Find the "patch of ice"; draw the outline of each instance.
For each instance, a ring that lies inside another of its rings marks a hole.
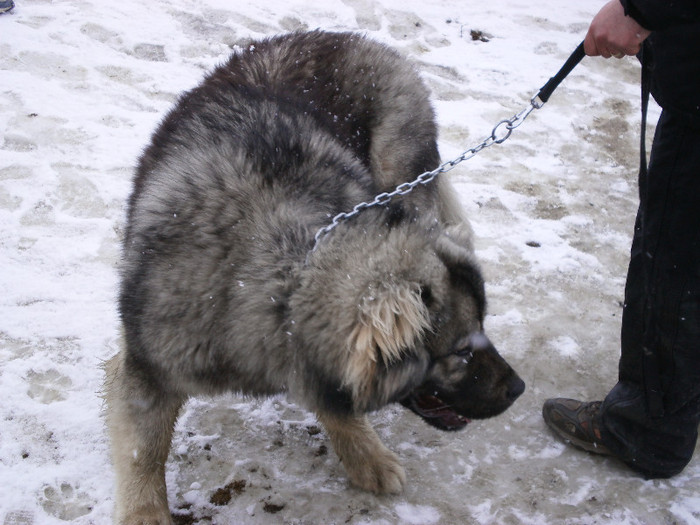
[[[700,523],[700,496],[691,496],[687,497],[679,498],[671,503],[669,511],[680,519],[678,520],[683,520],[689,524],[695,524]]]
[[[570,357],[577,356],[580,351],[580,347],[575,340],[568,336],[560,336],[549,342],[549,346],[556,350],[561,356],[566,357]]]
[[[406,503],[402,503],[395,506],[396,512],[402,523],[420,525],[428,525],[434,523],[438,523],[441,515],[434,507],[419,505],[414,505]]]

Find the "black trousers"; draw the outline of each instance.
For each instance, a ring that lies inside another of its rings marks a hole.
[[[636,221],[625,293],[618,383],[610,392],[602,404],[603,442],[623,461],[649,478],[665,478],[679,473],[691,459],[695,449],[700,421],[700,130],[689,127],[664,110],[657,126],[647,173],[640,174],[640,205]]]

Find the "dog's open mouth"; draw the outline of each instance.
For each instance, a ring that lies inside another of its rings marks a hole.
[[[457,413],[456,411],[434,394],[416,393],[412,393],[401,401],[402,404],[420,416],[428,423],[442,430],[454,431],[464,428],[471,420]]]

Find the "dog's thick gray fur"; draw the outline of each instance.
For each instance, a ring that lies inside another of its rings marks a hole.
[[[313,253],[314,234],[335,215],[439,165],[434,117],[426,87],[408,62],[384,46],[357,35],[316,32],[291,34],[251,44],[209,75],[200,86],[185,94],[159,127],[140,160],[130,201],[124,246],[120,306],[124,335],[123,350],[107,363],[107,417],[117,481],[115,522],[170,524],[164,474],[174,424],[181,405],[190,396],[235,391],[259,396],[285,392],[318,415],[353,484],[376,493],[398,493],[406,479],[396,456],[383,446],[364,415],[391,402],[401,402],[441,429],[461,429],[471,417],[492,417],[509,407],[525,386],[482,334],[485,309],[484,286],[472,249],[471,231],[443,177],[383,206],[366,210],[325,237]]]

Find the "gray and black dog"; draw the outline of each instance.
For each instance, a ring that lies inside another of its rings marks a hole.
[[[123,349],[107,363],[107,419],[116,474],[116,521],[120,523],[171,523],[163,473],[178,412],[187,397],[233,391],[260,396],[286,392],[318,416],[354,485],[378,493],[397,493],[405,483],[405,471],[369,425],[365,414],[393,402],[401,402],[438,428],[455,431],[474,419],[500,414],[524,391],[524,384],[483,334],[485,299],[483,278],[473,254],[472,233],[446,180],[440,178],[386,204],[368,209],[337,227],[314,247],[314,234],[335,215],[438,166],[437,130],[426,87],[408,62],[386,47],[356,34],[316,32],[286,34],[251,44],[212,72],[198,87],[183,95],[156,131],[138,166],[128,210],[119,305],[123,327]]]

